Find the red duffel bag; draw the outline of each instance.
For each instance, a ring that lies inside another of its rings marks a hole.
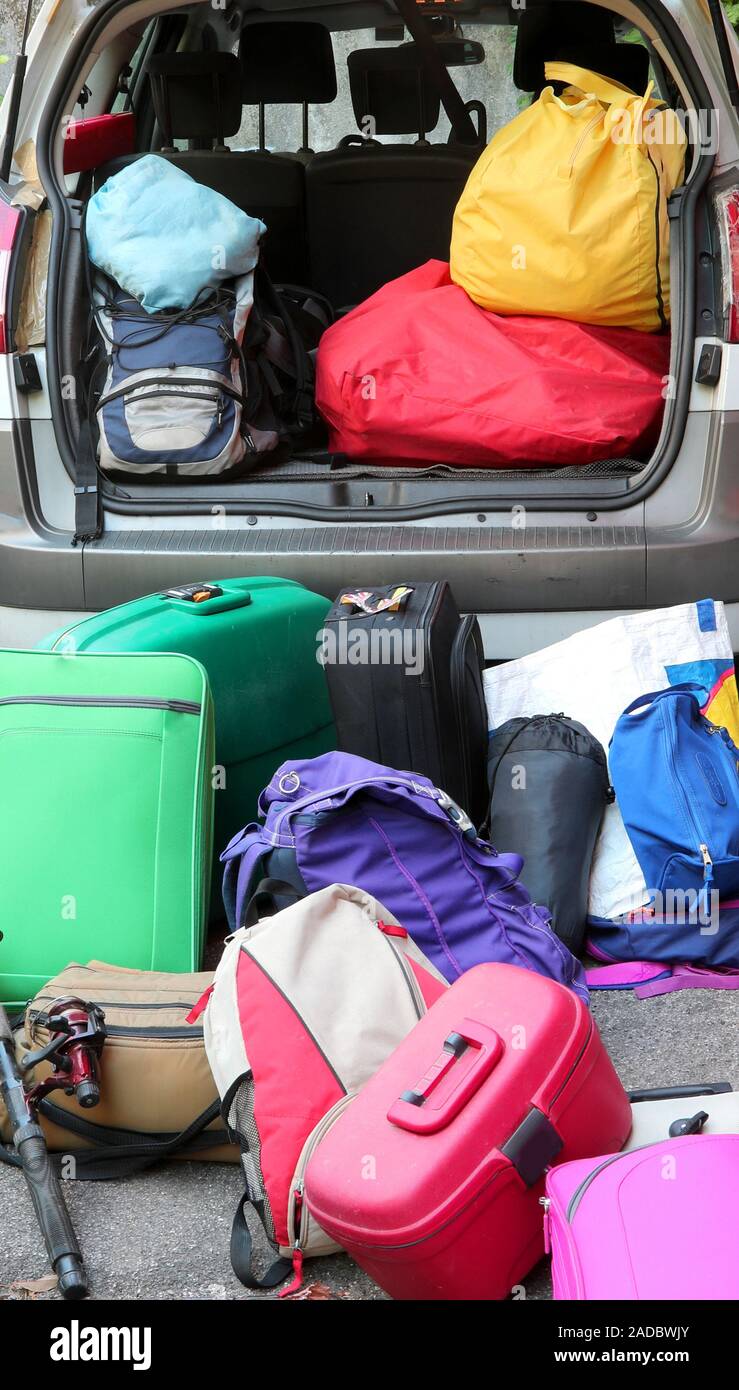
[[[427,464],[431,461],[471,467],[510,468],[580,465],[620,457],[646,458],[657,441],[664,404],[664,385],[669,363],[669,335],[593,326],[545,317],[501,316],[478,307],[450,278],[447,263],[431,261],[386,285],[324,333],[318,351],[316,401],[329,426],[331,450],[353,458],[380,459],[386,463]]]

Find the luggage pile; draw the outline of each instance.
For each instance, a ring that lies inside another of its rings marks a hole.
[[[84,620],[31,652],[5,652],[0,663],[0,754],[9,810],[1,855],[6,908],[0,945],[0,999],[16,1008],[14,1055],[47,1148],[75,1158],[77,1178],[123,1177],[170,1158],[241,1162],[245,1188],[231,1228],[231,1264],[245,1286],[291,1293],[301,1286],[304,1259],[343,1248],[396,1299],[504,1299],[551,1248],[555,1298],[729,1297],[739,1292],[725,1224],[739,1170],[735,1104],[726,1090],[691,1116],[683,1093],[628,1097],[589,1014],[589,988],[634,988],[641,998],[681,988],[739,988],[739,704],[723,607],[712,600],[609,622],[536,655],[485,670],[478,620],[460,615],[446,581],[342,590],[333,604],[288,581],[255,578],[184,585]],[[225,911],[228,934],[215,972],[200,972],[210,919],[212,944]],[[275,1256],[265,1273],[255,1272],[253,1207]],[[214,803],[224,905],[209,896]],[[9,1112],[0,1159],[22,1163],[19,1129]],[[661,1181],[663,1155],[680,1151],[674,1183]],[[668,1285],[653,1253],[676,1246]],[[685,1261],[680,1213],[694,1213]],[[605,964],[585,971],[584,946]]]
[[[89,199],[85,216],[91,313],[79,389],[85,405],[79,443],[76,533],[80,539],[100,533],[95,470],[112,479],[234,479],[259,462],[299,446],[385,465],[519,470],[620,465],[633,472],[655,450],[662,425],[670,365],[669,198],[683,181],[686,137],[677,115],[654,96],[646,47],[616,42],[612,16],[583,7],[571,22],[593,30],[563,41],[556,17],[542,10],[520,15],[516,53],[544,49],[539,72],[515,80],[534,84],[535,100],[493,136],[472,169],[456,206],[446,260],[429,260],[388,281],[361,302],[331,304],[308,288],[272,285],[260,254],[265,224],[160,155],[147,154],[115,171]],[[438,113],[439,95],[413,43],[391,50],[404,77],[413,70]],[[153,73],[153,97],[161,124],[168,125],[168,73]],[[448,231],[442,232],[438,254],[445,255]]]
[[[473,169],[454,213],[449,264],[431,261],[382,287],[323,334],[318,355],[317,404],[329,427],[330,448],[351,458],[420,465],[432,462],[483,469],[585,466],[615,458],[645,460],[655,447],[661,424],[670,352],[669,241],[668,198],[683,179],[686,138],[676,114],[653,97],[647,50],[607,41],[590,46],[599,69],[578,65],[578,50],[589,46],[586,36],[570,42],[573,61],[544,61],[537,99],[494,136]],[[541,23],[537,11],[521,15],[519,40]],[[588,22],[608,35],[612,20],[586,14]],[[556,50],[556,23],[548,42]]]
[[[293,307],[276,290],[259,259],[265,225],[161,157],[151,153],[108,178],[88,202],[85,217],[87,290],[90,312],[79,386],[84,409],[78,449],[77,540],[96,536],[100,526],[96,480],[97,469],[110,478],[156,477],[174,480],[237,476],[252,460],[310,432],[314,422],[314,364],[293,319],[298,311],[321,331],[328,320],[314,298]]]

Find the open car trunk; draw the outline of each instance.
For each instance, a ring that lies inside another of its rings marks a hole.
[[[227,512],[322,518],[396,520],[472,512],[543,500],[548,510],[596,507],[603,512],[646,494],[669,469],[679,447],[688,410],[696,324],[696,239],[709,234],[700,195],[710,172],[711,158],[689,148],[686,158],[687,182],[671,198],[671,261],[672,345],[662,431],[651,457],[606,456],[584,466],[531,467],[523,457],[513,468],[459,467],[430,458],[410,466],[387,459],[362,460],[331,452],[320,432],[306,446],[284,447],[253,462],[241,477],[192,481],[106,478],[100,483],[104,507],[112,513],[198,517]],[[39,150],[40,164],[57,187],[51,198],[54,211],[62,214],[55,224],[55,250],[49,271],[52,300],[49,375],[51,393],[56,395],[55,427],[64,465],[74,478],[80,414],[77,402],[64,397],[59,385],[75,375],[87,324],[80,226],[82,209],[94,186],[90,175],[82,175],[74,196],[59,186],[51,155],[51,141],[57,126],[52,101],[44,126],[49,148]],[[679,101],[681,91],[689,91],[698,107],[708,101],[679,31],[664,10],[642,5],[645,19],[680,66],[680,82],[670,92]],[[170,50],[182,41],[183,15],[161,18],[156,43]],[[140,149],[158,148],[151,113],[143,102],[139,133]],[[209,8],[208,27],[223,47],[234,39],[221,30],[221,16]],[[343,28],[352,6],[335,6],[330,22],[321,10],[321,20]],[[475,7],[465,4],[465,34],[474,35]],[[283,20],[306,13],[306,9],[280,13]],[[670,81],[662,64],[662,81]],[[453,384],[453,350],[449,366]]]

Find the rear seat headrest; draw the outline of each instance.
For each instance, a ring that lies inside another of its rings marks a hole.
[[[440,97],[425,68],[422,55],[414,44],[406,44],[390,49],[375,48],[353,51],[347,58],[352,102],[355,118],[360,129],[368,115],[374,119],[374,133],[380,135],[427,134],[437,126],[440,110]]]
[[[566,61],[588,69],[639,94],[644,94],[649,81],[650,61],[648,50],[639,44],[613,44],[591,45],[581,48],[576,44],[566,44],[566,51],[555,52],[553,60]]]
[[[557,0],[557,3],[528,6],[520,12],[516,40],[514,60],[514,84],[521,91],[539,93],[546,84],[544,66],[546,61],[577,61],[569,56],[576,48],[580,58],[595,45],[615,44],[615,33],[612,15],[601,7],[581,0]],[[579,61],[577,65],[592,67],[592,63]]]
[[[321,104],[333,102],[337,94],[336,69],[330,33],[324,25],[310,21],[270,21],[248,25],[242,32],[239,53],[242,70],[242,102],[247,105]]]
[[[149,60],[148,69],[156,117],[167,145],[171,146],[174,139],[193,140],[214,140],[219,144],[239,130],[242,116],[240,63],[234,54],[218,52],[157,54]]]

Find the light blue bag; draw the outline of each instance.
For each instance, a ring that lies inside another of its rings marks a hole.
[[[85,220],[89,259],[151,312],[189,307],[204,290],[253,271],[258,259],[260,238],[266,230],[263,223],[244,212],[219,193],[195,181],[191,176],[157,155],[145,155],[109,178],[89,201]]]

